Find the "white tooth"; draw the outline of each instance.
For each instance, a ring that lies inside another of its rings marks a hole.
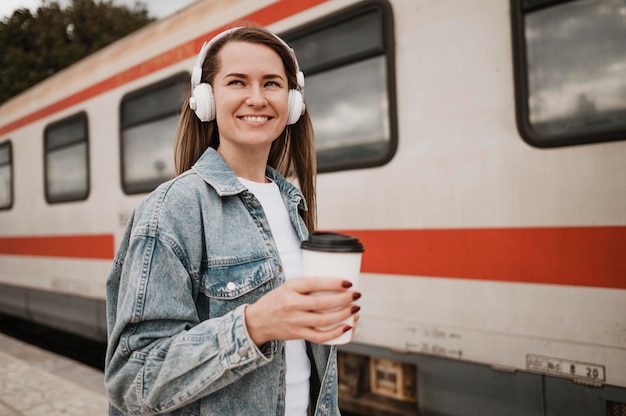
[[[242,118],[246,121],[259,123],[267,120],[267,117],[259,117],[261,116],[254,117],[250,116],[246,116]]]

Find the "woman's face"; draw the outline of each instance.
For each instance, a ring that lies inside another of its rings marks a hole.
[[[218,53],[220,68],[214,78],[213,87],[216,109],[216,118],[220,139],[220,147],[224,146],[237,152],[262,151],[269,152],[271,144],[285,128],[288,117],[288,81],[282,61],[279,55],[268,46],[246,42],[227,42]]]

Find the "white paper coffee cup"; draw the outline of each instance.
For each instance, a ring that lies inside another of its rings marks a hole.
[[[304,275],[318,277],[339,277],[351,282],[354,288],[358,287],[362,254],[364,250],[363,244],[359,242],[358,238],[331,232],[314,232],[309,235],[309,239],[301,244],[304,270]],[[350,330],[338,337],[324,343],[328,345],[341,345],[350,342],[354,331]],[[347,325],[354,326],[354,317],[352,316],[342,322]]]

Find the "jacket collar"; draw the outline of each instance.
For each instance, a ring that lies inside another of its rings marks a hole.
[[[223,159],[215,149],[209,147],[201,156],[191,169],[208,184],[213,187],[219,196],[232,196],[248,190],[238,179],[228,164]],[[300,209],[307,211],[306,201],[301,191],[288,181],[277,171],[268,165],[266,168],[266,174],[270,179],[276,183],[282,193],[287,195],[289,199],[297,203]]]

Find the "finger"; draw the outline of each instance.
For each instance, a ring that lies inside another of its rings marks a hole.
[[[347,306],[336,310],[324,312],[310,312],[301,314],[298,318],[299,322],[298,321],[299,326],[304,327],[327,328],[333,327],[347,320],[353,316],[358,313],[359,307],[354,305],[349,305]]]
[[[304,296],[300,296],[298,300],[300,303],[303,309],[316,312],[322,312],[339,308],[343,308],[352,304],[353,304],[356,299],[360,298],[360,293],[355,291],[345,291],[343,292],[315,292]]]
[[[303,331],[302,339],[312,342],[320,344],[324,343],[339,337],[344,333],[352,330],[352,326],[344,324],[340,324],[332,328],[323,330],[316,328],[308,328]]]
[[[344,278],[338,277],[305,276],[297,279],[291,279],[286,283],[289,283],[292,289],[304,294],[319,291],[345,291],[352,287],[352,283]]]

